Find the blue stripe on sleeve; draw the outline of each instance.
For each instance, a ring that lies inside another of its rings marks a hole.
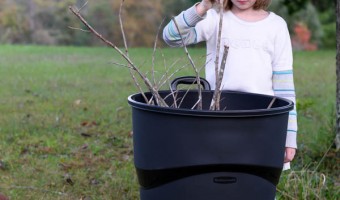
[[[190,25],[189,24],[186,19],[184,14],[183,12],[183,17],[185,24],[189,27],[194,27]]]
[[[277,92],[282,91],[296,91],[293,89],[274,89],[274,91],[279,91]]]
[[[273,74],[293,74],[293,71],[291,70],[287,70],[283,71],[273,71]]]
[[[180,38],[179,32],[178,34],[173,28],[173,22],[172,22],[169,27],[169,35],[172,37],[178,39],[176,38]]]
[[[197,34],[196,29],[194,29],[195,37],[194,43],[196,44],[197,42]]]

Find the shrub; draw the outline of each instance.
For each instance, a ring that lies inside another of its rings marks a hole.
[[[303,37],[310,37],[309,46],[308,44],[307,50],[311,50],[314,49],[321,44],[321,40],[323,35],[323,31],[318,15],[317,11],[311,2],[306,4],[308,5],[304,8],[291,15],[289,13],[287,8],[282,4],[282,0],[274,0],[269,9],[276,13],[285,19],[288,25],[289,30],[293,38],[294,37],[301,37],[296,35],[296,28],[299,28],[298,32],[302,31],[304,36]],[[299,47],[302,47],[298,45],[297,49],[303,50],[304,49]],[[301,27],[302,23],[305,27]],[[310,34],[310,36],[307,35]]]
[[[322,41],[322,47],[324,48],[331,49],[335,49],[336,47],[335,43],[336,33],[336,24],[335,20],[336,18],[335,13],[332,8],[332,10],[326,11],[322,13],[320,13],[320,20],[322,23],[322,27],[324,35],[323,34]]]
[[[292,45],[294,49],[299,50],[307,50],[312,51],[317,49],[317,45],[316,44],[311,42],[311,32],[308,28],[304,23],[296,23],[294,27],[294,35],[292,38]]]

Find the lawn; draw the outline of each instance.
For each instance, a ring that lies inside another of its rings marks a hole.
[[[12,199],[97,199],[134,200],[138,199],[138,184],[134,169],[131,130],[131,112],[126,98],[131,94],[138,92],[127,69],[112,63],[125,63],[112,49],[97,47],[53,47],[31,46],[12,46],[2,45],[0,51],[0,192]],[[299,149],[297,157],[293,164],[293,170],[284,172],[278,190],[278,199],[332,199],[339,195],[339,153],[335,152],[332,145],[335,134],[335,51],[318,51],[316,52],[294,52],[295,79],[298,101],[299,127]],[[156,77],[161,77],[165,71],[165,65],[170,71],[170,75],[176,68],[186,67],[173,77],[194,74],[182,49],[159,49],[156,53],[156,60],[152,62],[153,49],[144,48],[130,49],[130,56],[137,65],[151,76],[152,66],[155,66]],[[192,56],[198,66],[203,66],[205,49],[189,49]]]

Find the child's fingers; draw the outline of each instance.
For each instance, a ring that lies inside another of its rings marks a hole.
[[[295,148],[291,148],[287,147],[285,150],[285,156],[284,160],[285,164],[287,162],[289,162],[293,160],[295,156],[296,150]]]
[[[222,3],[224,1],[222,0],[211,0],[211,2],[216,3]]]

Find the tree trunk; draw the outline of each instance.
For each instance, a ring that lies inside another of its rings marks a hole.
[[[30,31],[33,32],[35,31],[35,21],[34,19],[36,10],[36,6],[34,1],[32,0],[28,0],[27,3],[29,11],[28,10],[29,16],[28,21],[29,23]]]
[[[340,0],[337,0],[336,5],[336,44],[337,48],[336,63],[336,68],[337,82],[336,97],[336,101],[337,119],[336,136],[335,141],[337,152],[340,148]]]

